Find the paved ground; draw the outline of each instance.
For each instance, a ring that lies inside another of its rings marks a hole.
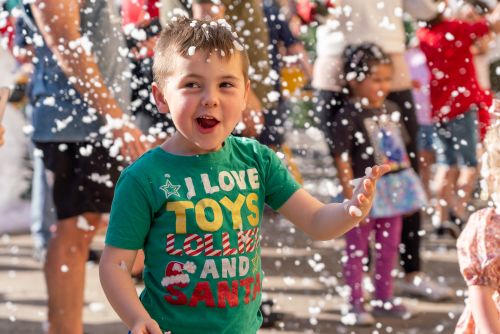
[[[357,333],[362,334],[375,333],[452,333],[458,316],[462,309],[464,284],[459,274],[453,239],[434,240],[428,233],[424,237],[424,251],[425,271],[430,275],[441,280],[457,291],[456,297],[444,303],[435,303],[403,297],[408,306],[418,314],[412,319],[405,321],[380,318],[374,328],[345,327],[339,322],[345,289],[340,275],[343,241],[313,242],[278,216],[267,212],[263,232],[263,267],[265,271],[264,291],[267,297],[275,299],[275,309],[285,316],[275,329],[260,330],[260,333]],[[41,333],[41,325],[45,318],[45,288],[40,264],[33,260],[30,236],[25,234],[0,236],[0,333]],[[326,201],[335,191],[335,184],[331,181],[335,171],[329,167],[331,162],[325,153],[325,147],[316,142],[321,138],[313,131],[306,136],[292,137],[290,142],[295,151],[303,155],[298,159],[306,181],[305,187]],[[105,334],[126,333],[126,328],[122,325],[104,297],[98,282],[97,266],[89,263],[87,275],[86,303],[84,313],[87,334]],[[95,242],[96,249],[102,247],[102,235]]]

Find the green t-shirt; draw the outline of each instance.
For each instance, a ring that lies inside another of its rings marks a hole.
[[[208,154],[192,156],[180,156],[171,154],[158,147],[145,154],[122,173],[116,187],[105,244],[124,249],[144,249],[146,257],[144,275],[145,288],[140,297],[143,305],[164,331],[170,331],[174,334],[187,333],[256,333],[262,322],[260,311],[262,274],[260,259],[260,227],[265,203],[274,209],[279,209],[299,187],[286,168],[273,151],[254,140],[229,136],[221,150]]]

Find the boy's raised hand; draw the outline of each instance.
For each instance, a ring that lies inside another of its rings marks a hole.
[[[351,199],[345,202],[345,207],[348,211],[350,216],[362,219],[368,214],[372,206],[374,197],[375,195],[376,183],[380,177],[390,171],[390,165],[377,165],[371,168],[369,166],[366,171],[366,176],[352,181],[355,187],[353,195]]]
[[[150,318],[149,319],[141,320],[137,323],[134,326],[131,331],[131,334],[165,334],[170,332],[163,333],[156,321]]]

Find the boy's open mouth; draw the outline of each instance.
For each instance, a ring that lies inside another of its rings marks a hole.
[[[219,122],[218,120],[211,116],[201,116],[196,118],[198,124],[203,128],[208,129],[213,127],[217,125]]]

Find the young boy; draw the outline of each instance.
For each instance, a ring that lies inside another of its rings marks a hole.
[[[323,240],[338,237],[355,226],[371,209],[376,180],[388,170],[388,166],[375,166],[356,188],[352,199],[343,204],[324,205],[300,188],[274,153],[254,140],[230,136],[231,132],[241,119],[249,91],[248,62],[246,52],[225,21],[209,22],[178,18],[166,27],[160,36],[155,52],[153,94],[159,111],[171,114],[176,133],[160,146],[148,152],[123,172],[116,188],[106,240],[106,245],[100,264],[100,277],[103,288],[111,304],[133,334],[145,333],[162,334],[168,330],[174,333],[256,333],[262,322],[259,306],[261,298],[260,226],[265,203],[277,210],[314,239]],[[145,251],[144,290],[139,299],[129,273],[138,249]]]

